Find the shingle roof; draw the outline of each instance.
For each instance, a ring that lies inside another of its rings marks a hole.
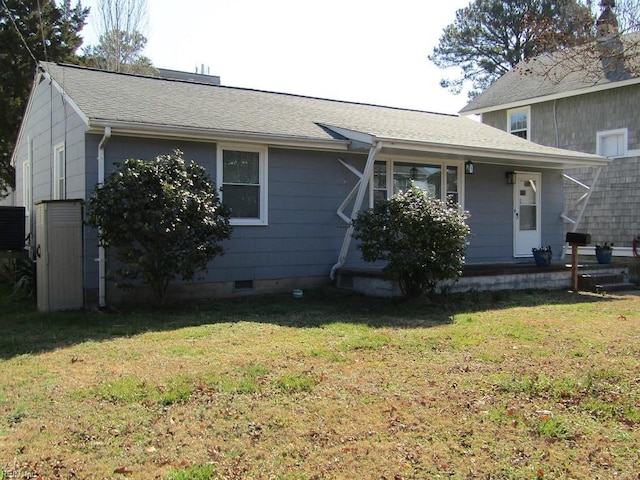
[[[546,157],[545,161],[561,158],[571,161],[598,162],[599,157],[537,145],[470,119],[449,115],[253,90],[114,73],[80,67],[43,62],[42,67],[87,117],[90,125],[124,122],[142,127],[148,125],[164,128],[169,132],[176,128],[195,129],[303,140],[331,141],[337,138],[326,126],[338,127],[384,139],[418,144],[483,151],[514,152],[515,157],[523,154]]]
[[[479,95],[468,103],[460,112],[469,114],[502,109],[507,106],[526,105],[535,100],[558,96],[570,96],[585,93],[595,88],[601,89],[614,88],[629,83],[640,83],[640,78],[637,74],[640,60],[637,55],[632,55],[631,49],[637,51],[640,40],[640,33],[627,34],[621,38],[629,57],[626,62],[632,62],[628,69],[636,75],[625,72],[607,75],[602,66],[602,55],[595,44],[557,52],[550,55],[544,55],[527,62],[522,62],[505,74]]]

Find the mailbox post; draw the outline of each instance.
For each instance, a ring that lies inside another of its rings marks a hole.
[[[586,233],[567,232],[566,237],[566,242],[570,244],[572,248],[572,291],[577,292],[578,290],[578,246],[585,246],[591,243],[591,235]]]

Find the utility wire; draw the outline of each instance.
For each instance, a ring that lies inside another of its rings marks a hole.
[[[42,19],[42,12],[40,2],[40,0],[37,0],[37,3],[40,28],[43,46],[44,57],[46,62],[48,62],[47,49],[46,41],[44,31],[44,27]]]
[[[33,60],[36,66],[39,64],[37,59],[29,47],[24,37],[20,31],[11,12],[6,3],[5,0],[0,0],[6,11],[8,16],[10,19],[16,31],[23,43],[26,49]]]

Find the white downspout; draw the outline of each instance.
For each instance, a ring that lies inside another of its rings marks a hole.
[[[370,183],[376,156],[382,148],[382,142],[379,141],[374,143],[370,149],[369,153],[362,176],[350,219],[351,221],[347,229],[343,242],[337,263],[331,268],[330,277],[334,281],[337,269],[341,267],[344,263],[349,250],[350,245],[354,229],[353,222],[359,212],[367,189]]]
[[[99,283],[98,305],[101,309],[106,306],[105,294],[106,288],[106,261],[105,248],[99,244],[98,249]],[[104,135],[98,146],[98,189],[104,184],[105,171],[105,148],[111,136],[111,127],[106,126],[104,131]]]

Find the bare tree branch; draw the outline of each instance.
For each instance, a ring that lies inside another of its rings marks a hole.
[[[146,0],[98,0],[97,4],[99,39],[98,45],[84,49],[84,59],[87,64],[101,69],[118,72],[148,74],[156,74],[150,59],[142,54],[148,40],[144,34],[148,27],[148,8]]]

